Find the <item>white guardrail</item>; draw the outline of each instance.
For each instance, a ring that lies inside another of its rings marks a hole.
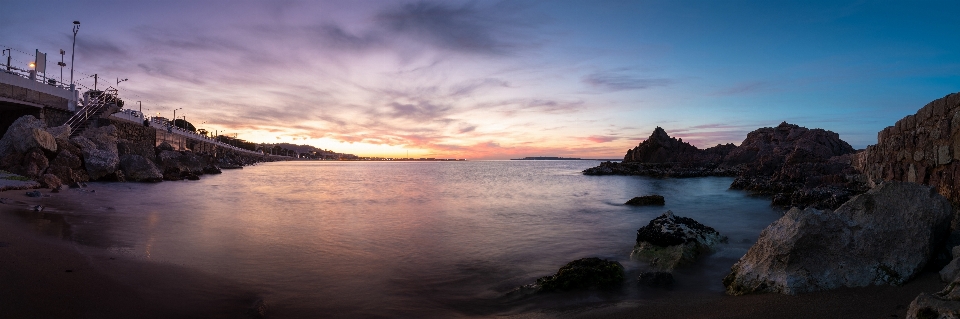
[[[262,153],[236,147],[232,145],[226,144],[215,139],[202,135],[195,132],[172,126],[165,122],[154,118],[149,118],[149,123],[151,127],[198,141],[216,144],[216,145],[237,151],[248,153],[252,155],[264,155]],[[125,109],[120,112],[109,115],[112,117],[120,120],[124,120],[142,125],[144,120],[146,119],[140,112],[128,109]]]

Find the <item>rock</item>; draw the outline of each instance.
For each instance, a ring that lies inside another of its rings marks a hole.
[[[717,231],[690,218],[675,216],[672,211],[668,211],[662,215],[652,220],[648,224],[637,231],[636,244],[631,254],[632,257],[649,262],[653,266],[660,270],[671,270],[684,265],[692,264],[702,254],[710,252],[718,244],[727,239],[720,235]]]
[[[638,280],[638,284],[651,287],[668,287],[672,286],[674,282],[674,278],[672,274],[667,272],[644,272],[639,275]]]
[[[15,172],[31,178],[39,178],[47,168],[49,163],[42,150],[35,148],[28,151],[23,157],[20,165],[11,169],[11,170]]]
[[[119,165],[127,180],[142,182],[159,182],[164,178],[162,173],[153,162],[139,155],[131,154],[121,156]]]
[[[956,319],[960,318],[960,301],[950,300],[944,300],[935,296],[926,293],[922,293],[912,301],[908,308],[906,318],[911,319]]]
[[[183,178],[189,180],[198,180],[201,178],[196,174],[195,174],[187,172],[182,175]]]
[[[157,149],[160,151],[173,151],[175,150],[172,145],[167,142],[162,142],[161,144],[157,146]]]
[[[52,174],[45,174],[40,178],[40,182],[43,187],[53,189],[57,189],[62,186],[62,182],[56,175]]]
[[[119,155],[117,147],[117,139],[115,135],[116,128],[111,125],[101,127],[84,129],[82,136],[74,137],[71,141],[78,145],[82,151],[86,171],[92,181],[104,178],[114,177],[116,169],[119,163]]]
[[[624,277],[624,270],[622,265],[616,261],[602,260],[598,258],[583,258],[571,262],[560,268],[556,275],[546,276],[538,279],[536,284],[538,291],[543,292],[573,290],[581,289],[598,288],[604,289],[617,287],[622,284]]]
[[[659,195],[647,195],[645,196],[635,197],[626,202],[625,205],[643,206],[648,205],[661,205],[659,206],[665,205],[665,201],[663,196]]]
[[[28,191],[30,192],[26,192],[26,196],[31,197],[41,197],[42,195],[40,191]]]
[[[949,202],[930,187],[902,182],[888,182],[852,199],[833,212],[809,208],[802,210],[794,208],[762,231],[759,239],[733,267],[723,281],[728,294],[737,295],[758,292],[771,292],[794,294],[846,287],[861,287],[871,285],[902,285],[924,268],[936,250],[936,245],[946,238],[953,213]]]
[[[60,126],[48,128],[45,130],[50,134],[56,139],[69,140],[71,128],[69,124],[65,124]]]
[[[220,168],[215,165],[211,165],[204,167],[203,172],[205,174],[221,174],[222,172]]]
[[[633,162],[648,163],[720,163],[727,154],[736,148],[734,144],[719,145],[706,149],[702,150],[690,144],[669,136],[662,128],[656,127],[652,134],[635,148],[627,151],[623,161],[625,163]]]
[[[32,149],[37,148],[47,152],[55,152],[57,149],[56,139],[52,135],[44,130],[45,124],[40,120],[30,115],[25,115],[14,121],[0,140],[0,156],[13,152],[24,153]]]
[[[869,184],[877,184],[887,180],[908,181],[931,186],[957,206],[960,206],[960,142],[960,93],[952,93],[929,103],[914,114],[907,116],[877,133],[877,142],[858,154],[858,160],[854,162],[855,167],[862,172]]]
[[[836,133],[820,129],[809,129],[784,122],[776,127],[761,128],[749,133],[739,147],[732,144],[720,145],[701,150],[679,139],[670,137],[662,128],[656,128],[650,137],[633,149],[628,150],[622,162],[603,162],[599,166],[582,171],[586,175],[638,175],[660,177],[737,176],[730,188],[747,190],[755,193],[774,196],[777,204],[834,209],[852,196],[866,191],[865,180],[856,178],[859,173],[853,164],[855,150]]]

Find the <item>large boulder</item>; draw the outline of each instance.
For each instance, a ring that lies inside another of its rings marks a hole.
[[[556,274],[539,278],[535,285],[539,292],[544,292],[570,290],[596,288],[612,288],[621,285],[624,279],[624,269],[622,265],[616,261],[602,260],[598,258],[582,258],[571,262],[560,268]]]
[[[124,173],[125,178],[128,180],[142,182],[159,182],[164,178],[162,173],[153,162],[139,155],[133,154],[127,154],[120,157],[120,168]]]
[[[96,180],[115,176],[116,168],[120,161],[117,146],[116,128],[112,125],[107,126],[87,129],[83,132],[82,136],[74,137],[71,141],[78,145],[82,152],[86,171],[91,180]]]
[[[38,148],[46,152],[54,152],[58,149],[54,136],[44,130],[45,126],[44,122],[30,115],[25,115],[14,121],[0,140],[0,156],[13,152],[24,153],[32,149]]]
[[[71,128],[69,124],[64,124],[60,126],[47,128],[46,131],[50,134],[56,139],[60,139],[65,140],[69,139],[71,132]]]
[[[847,287],[861,287],[871,285],[900,285],[913,277],[927,264],[939,243],[946,238],[953,213],[950,203],[930,187],[910,183],[888,182],[850,200],[833,212],[809,208],[805,210],[793,209],[762,231],[757,243],[732,267],[731,272],[723,281],[728,294],[737,295],[756,292],[771,292],[793,294]]]
[[[710,252],[718,244],[726,240],[724,236],[720,235],[717,231],[690,218],[677,216],[670,210],[662,215],[652,220],[648,224],[637,231],[636,245],[631,253],[632,257],[641,260],[646,261],[659,270],[672,270],[680,266],[691,264],[702,254]]]

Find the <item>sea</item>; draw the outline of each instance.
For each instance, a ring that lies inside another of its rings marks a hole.
[[[269,305],[270,318],[360,317],[399,317],[434,318],[506,316],[613,305],[628,301],[636,304],[664,298],[681,298],[689,294],[723,296],[722,279],[759,236],[760,231],[784,213],[770,204],[770,199],[729,188],[732,177],[656,178],[636,176],[586,176],[580,172],[600,162],[583,160],[550,161],[364,162],[318,161],[272,162],[202,177],[199,181],[148,183],[91,183],[89,189],[101,192],[97,202],[80,204],[63,215],[70,228],[69,241],[138,259],[174,264],[235,282],[254,291]],[[629,259],[638,229],[668,210],[714,228],[729,239],[712,254],[674,273],[676,284],[668,289],[638,286],[636,276],[651,269],[647,264]],[[618,261],[626,268],[626,281],[620,289],[537,294],[521,288],[555,272],[566,263],[586,256]],[[652,194],[664,195],[667,205],[639,207],[623,205],[632,197]]]

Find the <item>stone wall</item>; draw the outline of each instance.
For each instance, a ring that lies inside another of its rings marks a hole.
[[[151,127],[144,126],[136,123],[108,118],[101,118],[97,120],[97,126],[115,125],[116,129],[116,135],[118,138],[118,154],[121,156],[128,154],[136,154],[148,159],[152,159],[156,156],[154,148],[157,137],[157,130]]]
[[[954,93],[929,103],[920,109],[916,114],[907,116],[879,132],[877,144],[868,146],[865,150],[855,155],[853,162],[856,168],[863,172],[869,184],[874,185],[885,180],[904,181],[930,185],[956,205],[960,204],[960,165],[960,93]]]
[[[14,85],[4,83],[0,83],[0,97],[3,97],[49,107],[54,107],[64,109],[68,109],[68,100],[64,98]]]

